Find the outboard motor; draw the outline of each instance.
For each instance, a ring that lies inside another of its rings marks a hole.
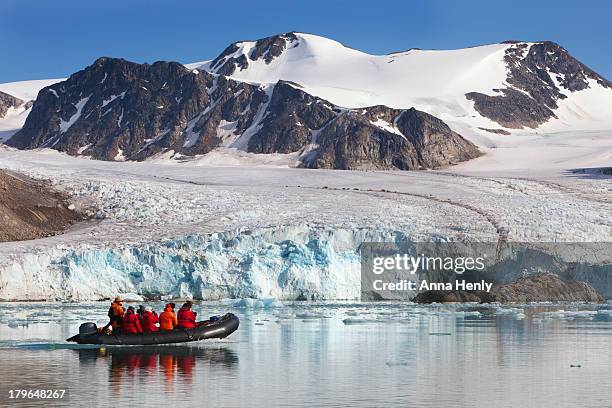
[[[91,322],[87,322],[82,324],[79,326],[79,338],[85,338],[93,335],[97,335],[98,331],[97,330],[97,326],[95,323]]]

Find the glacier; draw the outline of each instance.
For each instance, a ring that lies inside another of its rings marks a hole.
[[[105,299],[123,293],[155,298],[165,297],[216,300],[226,298],[261,298],[314,300],[319,299],[358,299],[360,295],[360,267],[359,244],[365,241],[380,241],[393,242],[406,240],[406,235],[397,231],[376,232],[365,229],[340,229],[334,230],[303,226],[283,226],[251,230],[239,230],[203,235],[190,235],[157,243],[86,249],[54,249],[49,252],[38,254],[29,253],[0,265],[0,300],[62,300],[79,301]]]
[[[413,246],[413,239],[402,231],[387,230],[327,228],[309,225],[292,225],[250,229],[242,228],[224,232],[188,235],[156,242],[76,248],[72,247],[57,247],[36,253],[26,253],[0,260],[0,300],[44,300],[85,301],[107,299],[119,294],[131,300],[181,298],[201,300],[242,299],[262,299],[262,307],[275,300],[358,300],[361,296],[361,262],[360,247],[365,242],[383,242]],[[589,250],[595,253],[593,245],[582,253],[571,247],[550,244],[548,248],[531,247],[527,250],[508,245],[505,255],[495,263],[495,282],[510,282],[527,273],[551,272],[567,276],[570,264],[572,277],[590,283],[607,298],[612,298],[612,281],[609,264],[594,264],[584,258]],[[609,245],[599,244],[599,253],[609,254]],[[525,256],[532,265],[530,270],[525,269]],[[427,278],[419,274],[414,280]]]
[[[300,299],[356,299],[360,297],[360,245],[364,242],[428,242],[434,240],[461,242],[496,242],[504,230],[504,239],[514,242],[553,243],[591,242],[595,236],[602,245],[602,265],[612,265],[612,225],[609,218],[611,179],[603,177],[570,177],[553,169],[534,176],[514,169],[504,173],[486,171],[436,172],[365,172],[317,171],[250,164],[237,166],[200,165],[194,162],[180,164],[107,162],[76,158],[50,150],[21,151],[0,146],[0,167],[42,180],[74,197],[71,204],[93,218],[59,235],[32,241],[0,243],[0,300],[97,300],[122,294],[130,299],[191,297],[197,299],[248,298],[289,300]],[[568,269],[567,278],[588,282],[607,298],[612,300],[612,276],[606,267],[593,267],[583,261],[591,252],[588,247],[586,252],[564,251],[578,267]],[[519,278],[523,272],[507,262],[497,280],[503,282]]]

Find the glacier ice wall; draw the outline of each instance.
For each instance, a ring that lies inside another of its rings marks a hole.
[[[58,250],[42,254],[29,254],[0,266],[0,300],[94,300],[111,297],[119,293],[132,293],[148,296],[190,297],[196,299],[244,298],[313,299],[357,299],[360,295],[360,268],[359,245],[365,241],[383,241],[392,242],[406,240],[402,232],[375,232],[364,229],[324,229],[306,226],[292,226],[249,230],[241,230],[205,235],[193,235],[158,243],[106,248]]]
[[[262,228],[253,230],[242,229],[205,235],[191,235],[161,242],[93,248],[84,245],[78,248],[55,249],[0,259],[0,300],[97,300],[123,294],[133,296],[187,298],[213,300],[225,298],[273,298],[285,300],[305,299],[359,299],[361,294],[360,257],[359,250],[362,242],[411,243],[410,238],[400,231],[379,231],[367,229],[334,229],[305,225]],[[571,280],[590,282],[605,298],[612,299],[612,279],[610,268],[592,265],[580,261],[584,254],[565,250],[576,258],[561,262],[546,251],[535,257],[549,271]],[[498,266],[495,281],[504,282],[516,280],[525,272],[522,251],[512,251]]]

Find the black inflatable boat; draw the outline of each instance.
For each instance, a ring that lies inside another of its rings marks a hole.
[[[82,344],[130,345],[149,345],[177,343],[196,341],[214,338],[225,338],[239,328],[239,319],[233,313],[229,313],[216,320],[212,320],[199,322],[197,327],[190,329],[177,328],[171,331],[160,331],[153,333],[131,334],[113,334],[107,335],[99,333],[96,324],[91,322],[81,324],[78,334],[66,340]]]

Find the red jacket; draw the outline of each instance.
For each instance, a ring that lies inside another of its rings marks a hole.
[[[142,315],[142,319],[141,324],[143,332],[147,333],[148,332],[154,332],[158,331],[158,327],[155,324],[159,322],[159,320],[158,315],[153,312],[147,311]]]
[[[178,327],[187,328],[194,328],[197,326],[196,319],[197,314],[188,308],[184,307],[180,308],[177,316],[178,318]]]
[[[135,334],[142,333],[142,329],[139,320],[138,316],[132,311],[128,310],[123,319],[122,323],[121,328],[124,333],[131,334]]]

